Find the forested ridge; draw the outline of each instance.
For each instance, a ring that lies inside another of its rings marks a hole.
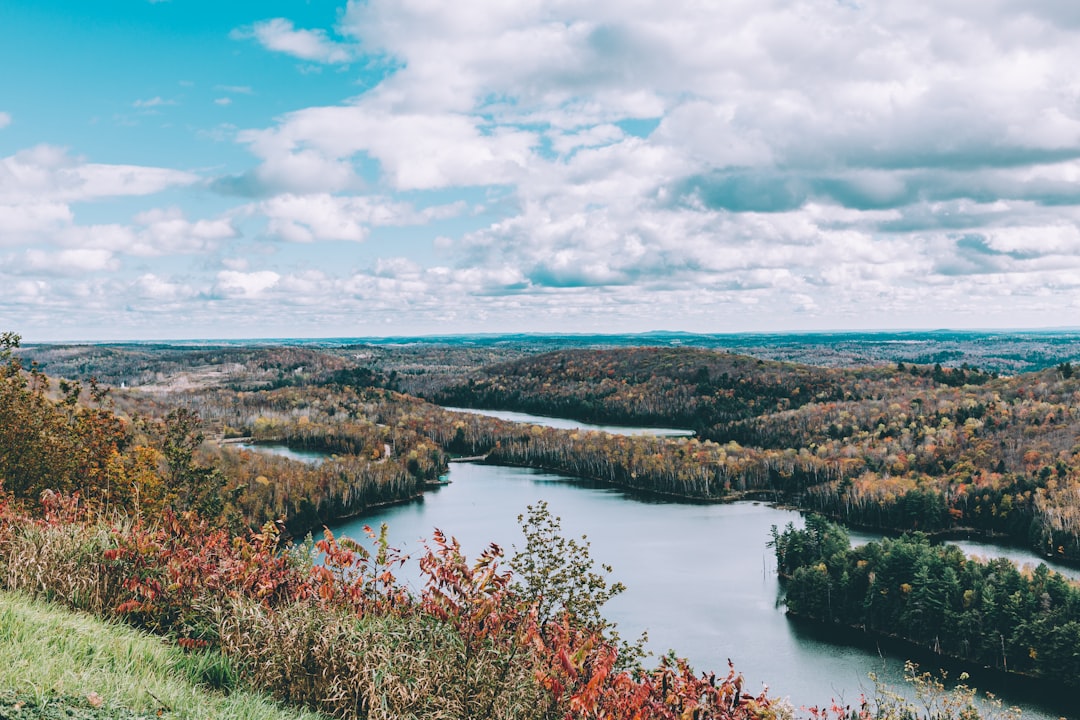
[[[245,430],[259,439],[275,439],[338,453],[335,457],[316,466],[209,442],[208,433],[220,437],[232,431],[216,419],[221,401],[245,408],[242,390],[214,402],[201,402],[180,393],[164,398],[157,394],[110,392],[93,382],[88,386],[64,380],[55,382],[33,366],[26,368],[11,353],[19,338],[9,333],[0,340],[0,474],[4,489],[33,504],[44,492],[79,493],[82,503],[98,511],[137,509],[152,515],[167,509],[196,511],[238,530],[277,521],[298,535],[379,504],[412,499],[446,470],[446,455],[430,441],[404,428],[378,427],[366,415],[359,398],[345,390],[337,393],[331,413],[343,413],[332,426],[311,422],[311,413],[291,414],[297,400],[278,399],[290,389],[257,392],[258,420]],[[319,402],[317,397],[304,400],[304,408]],[[201,417],[199,410],[215,413],[214,417]]]
[[[821,368],[769,361],[729,353],[691,348],[633,348],[625,349],[555,351],[485,368],[464,380],[433,395],[439,404],[516,410],[592,422],[634,425],[669,425],[692,428],[707,439],[715,439],[712,426],[823,400],[839,400],[852,395],[847,373]]]
[[[579,473],[636,487],[705,498],[723,495],[724,490],[770,489],[783,492],[798,503],[860,525],[893,530],[916,529],[937,532],[960,529],[1006,535],[1049,555],[1080,560],[1080,378],[1069,362],[1041,371],[1001,379],[965,365],[956,367],[897,365],[845,370],[775,363],[710,350],[647,348],[630,350],[562,351],[488,368],[436,396],[442,401],[577,417],[607,423],[691,425],[699,430],[696,440],[611,439],[583,441],[567,435],[561,442],[568,456],[597,454],[583,446],[604,444],[604,457],[624,455],[653,458],[616,462],[617,468]],[[515,451],[514,443],[500,452],[526,464],[536,449]],[[563,450],[540,454],[549,466]],[[585,466],[600,467],[595,460],[582,460]]]
[[[707,500],[729,499],[746,492],[767,492],[855,524],[891,530],[966,531],[1005,535],[1049,555],[1080,560],[1080,420],[1077,409],[1080,381],[1068,361],[1039,372],[999,378],[963,364],[951,368],[897,364],[849,369],[814,367],[696,348],[569,349],[533,355],[473,371],[430,395],[442,403],[516,410],[618,424],[694,427],[698,434],[692,439],[625,437],[533,427],[449,412],[393,390],[424,376],[423,362],[430,362],[437,377],[448,376],[456,351],[407,349],[396,371],[373,363],[379,351],[349,345],[343,348],[222,348],[197,351],[196,370],[185,369],[175,349],[168,349],[156,370],[149,348],[133,348],[128,370],[155,379],[147,389],[113,390],[111,397],[128,422],[71,407],[70,431],[93,419],[113,425],[130,475],[163,460],[165,422],[178,406],[192,412],[203,424],[188,422],[187,435],[242,436],[337,454],[339,458],[317,467],[205,443],[192,452],[191,462],[217,468],[235,521],[254,525],[282,517],[294,532],[359,511],[374,503],[412,498],[445,471],[447,452],[542,468],[676,497]],[[463,355],[469,368],[489,351],[469,348]],[[149,503],[161,499],[152,487],[143,493]],[[50,356],[56,364],[70,351],[55,349]],[[115,482],[109,492],[121,494],[128,485]],[[81,455],[64,455],[69,464]]]

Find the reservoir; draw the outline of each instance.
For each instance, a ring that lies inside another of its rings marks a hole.
[[[336,533],[363,540],[363,526],[387,523],[392,544],[417,558],[422,538],[430,538],[434,527],[458,538],[468,558],[474,558],[492,541],[502,546],[509,557],[525,543],[516,519],[530,505],[544,499],[553,514],[561,517],[563,534],[575,538],[587,534],[593,561],[613,566],[612,579],[625,583],[628,590],[605,606],[605,616],[617,623],[621,636],[631,641],[647,630],[650,650],[657,656],[673,648],[697,669],[726,673],[728,657],[745,677],[748,691],[757,691],[767,682],[770,695],[789,698],[795,707],[828,704],[832,698],[850,704],[875,688],[868,673],[901,687],[904,654],[865,644],[858,646],[834,642],[816,626],[794,622],[785,616],[772,553],[766,546],[772,525],[802,524],[800,513],[749,502],[729,504],[684,504],[644,498],[615,489],[530,469],[452,462],[448,485],[427,493],[421,501],[381,509],[331,529]],[[1036,701],[995,690],[1024,711],[1023,717],[1044,720],[1060,717],[1051,709],[1040,708]],[[406,566],[401,573],[416,585],[417,570]],[[851,533],[855,544],[875,538],[869,534]]]

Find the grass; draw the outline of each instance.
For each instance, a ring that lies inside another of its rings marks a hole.
[[[281,705],[261,695],[235,688],[237,673],[225,657],[215,653],[188,653],[154,636],[15,593],[0,592],[0,720],[19,718],[42,720],[57,717],[96,720],[126,720],[138,718],[183,718],[245,720],[324,720],[326,716]]]

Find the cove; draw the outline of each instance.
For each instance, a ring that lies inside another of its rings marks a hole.
[[[330,456],[326,453],[314,450],[296,449],[280,443],[265,443],[243,442],[233,444],[234,447],[251,451],[272,454],[309,464],[316,465],[322,462]]]
[[[605,432],[617,435],[649,435],[665,437],[690,437],[694,435],[694,431],[686,429],[638,427],[603,425],[592,424],[569,419],[533,415],[520,412],[496,410],[486,410],[456,407],[443,407],[448,411],[482,415],[503,420],[533,425],[539,425],[559,429],[592,431]]]
[[[900,688],[905,649],[878,647],[872,642],[846,643],[821,627],[792,621],[784,614],[774,560],[766,545],[772,525],[803,524],[800,513],[751,502],[701,505],[667,502],[532,469],[452,462],[449,485],[428,492],[420,501],[381,509],[332,528],[335,533],[364,539],[363,526],[387,523],[392,545],[419,556],[421,538],[429,538],[435,526],[460,540],[467,556],[475,558],[490,541],[500,544],[509,556],[525,542],[515,518],[531,504],[543,499],[562,520],[563,533],[573,537],[588,536],[594,561],[613,566],[613,579],[623,582],[628,590],[605,607],[605,616],[617,623],[623,638],[633,639],[646,629],[649,634],[648,648],[656,655],[673,648],[697,669],[725,672],[729,657],[752,691],[767,683],[771,695],[788,698],[796,707],[827,704],[832,698],[850,704],[874,690],[868,672]],[[1025,718],[1052,720],[1060,715],[1030,698],[996,688],[1007,704],[1021,706]],[[416,589],[418,570],[410,563],[401,571]],[[855,544],[877,538],[870,534],[852,533]]]

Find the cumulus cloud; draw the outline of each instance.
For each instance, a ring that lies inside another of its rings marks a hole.
[[[184,283],[174,282],[153,273],[145,273],[137,278],[131,285],[131,289],[138,297],[158,303],[163,302],[172,302],[192,297],[196,293],[195,289]]]
[[[229,270],[224,270],[217,273],[217,280],[215,288],[217,294],[224,297],[233,297],[247,299],[257,298],[278,283],[281,277],[276,271],[263,271],[245,272]]]
[[[222,242],[240,236],[231,218],[225,217],[210,219],[188,220],[179,208],[160,208],[137,214],[133,219],[134,231],[133,240],[122,249],[132,255],[153,256],[200,253],[216,248]]]
[[[268,218],[268,230],[270,234],[291,242],[309,243],[318,240],[363,241],[373,226],[396,226],[425,224],[433,219],[445,219],[461,213],[464,209],[464,203],[434,206],[418,210],[408,203],[396,202],[384,197],[359,196],[341,197],[324,193],[307,195],[282,194],[262,202],[251,209]]]
[[[331,40],[323,30],[296,29],[292,22],[281,17],[255,23],[251,26],[234,30],[231,35],[235,39],[245,39],[254,38],[266,49],[287,54],[302,60],[332,64],[349,62],[352,58],[352,54],[348,46]]]
[[[268,308],[268,315],[352,327],[350,317],[416,328],[642,329],[670,324],[712,330],[897,326],[1054,322],[1048,307],[1080,307],[1080,35],[1080,13],[1059,2],[1007,0],[977,4],[916,1],[700,3],[663,1],[565,0],[501,3],[370,0],[349,3],[333,28],[301,29],[285,18],[265,20],[231,34],[307,63],[308,71],[336,63],[364,73],[353,97],[285,112],[269,122],[212,133],[249,149],[252,163],[212,182],[219,193],[250,198],[216,220],[190,220],[176,211],[158,211],[125,222],[78,227],[67,204],[194,184],[196,176],[155,168],[93,165],[47,145],[0,160],[0,228],[50,234],[49,253],[93,249],[85,262],[220,251],[249,222],[276,238],[309,247],[269,250],[305,257],[305,270],[262,264],[266,257],[234,258],[198,281],[147,274],[107,290],[198,307],[200,302]],[[430,225],[431,252],[379,258],[371,243],[363,252],[371,267],[346,270],[319,256],[321,241],[365,241],[385,227]],[[250,93],[245,86],[219,86],[219,102]],[[105,297],[105,286],[88,286],[87,297]],[[17,252],[25,275],[32,262]]]
[[[150,210],[136,215],[129,224],[77,224],[67,204],[52,203],[11,207],[0,206],[0,226],[8,232],[0,234],[0,239],[7,238],[8,244],[18,245],[30,242],[61,247],[66,250],[128,255],[143,258],[206,253],[214,250],[224,242],[240,236],[232,218],[224,217],[190,221],[176,208]],[[44,265],[32,262],[27,268],[44,270]],[[102,265],[86,269],[107,269]]]
[[[21,276],[76,276],[115,272],[123,268],[122,255],[144,257],[203,252],[238,234],[230,219],[187,221],[178,210],[157,210],[137,214],[130,223],[79,224],[71,205],[111,198],[147,196],[169,189],[193,184],[199,178],[190,173],[165,168],[89,163],[56,146],[40,145],[0,159],[0,246],[25,249],[6,258],[11,272]]]
[[[151,195],[171,187],[190,185],[200,180],[195,174],[173,169],[127,165],[90,163],[69,154],[66,149],[49,145],[39,145],[0,159],[0,205],[47,201],[76,202],[112,197]]]
[[[362,102],[356,105],[310,108],[288,114],[278,128],[238,133],[238,140],[249,145],[262,162],[253,175],[243,180],[255,188],[265,188],[270,192],[335,192],[360,186],[351,159],[360,152],[378,161],[390,186],[398,191],[512,183],[524,177],[540,140],[535,132],[509,127],[493,127],[482,118],[459,114],[391,113],[374,103]]]
[[[119,269],[119,263],[110,251],[102,249],[78,248],[50,252],[34,249],[26,250],[20,264],[26,269],[46,274],[77,274]]]
[[[0,244],[22,244],[28,236],[48,231],[69,225],[74,218],[68,204],[57,202],[23,202],[15,204],[0,204]]]
[[[392,55],[405,67],[377,88],[378,97],[402,110],[442,108],[459,112],[484,111],[502,119],[552,119],[561,112],[564,125],[591,125],[602,117],[662,116],[675,140],[716,167],[774,164],[815,166],[830,156],[849,165],[1005,165],[1054,151],[1075,154],[1079,128],[1073,111],[1077,82],[1068,69],[1078,56],[1073,37],[1038,12],[1018,22],[1008,9],[978,9],[929,3],[879,3],[856,7],[839,3],[794,6],[778,0],[749,4],[703,4],[637,3],[632,14],[619,2],[527,3],[495,9],[459,5],[436,8],[427,3],[375,0],[350,4],[341,25],[368,48]]]
[[[534,92],[547,84],[571,90],[535,65],[518,93],[500,75],[504,65],[476,60],[489,46],[441,54],[461,59],[477,112],[512,108],[517,117],[562,117],[557,127],[586,127],[553,136],[552,149],[562,155],[577,148],[572,139],[601,128],[599,104],[638,85],[662,101],[662,120],[640,148],[609,131],[607,143],[583,143],[589,150],[562,163],[531,163],[529,176],[516,186],[523,212],[466,238],[467,264],[481,264],[488,258],[522,268],[531,288],[634,288],[644,293],[713,288],[712,304],[732,290],[772,308],[818,312],[830,298],[908,312],[927,276],[994,272],[1025,287],[1042,272],[1033,258],[1050,247],[1060,247],[1053,262],[1075,267],[1075,254],[1059,227],[1074,227],[1076,203],[1077,83],[1063,74],[1077,60],[1075,39],[1035,17],[1028,28],[1013,28],[992,13],[940,18],[937,6],[881,4],[855,12],[839,4],[792,10],[785,4],[700,6],[675,14],[647,2],[631,16],[615,17],[613,5],[574,6],[592,30],[576,37],[563,32],[564,58],[586,57],[585,46],[623,63],[621,76],[582,64],[583,82],[592,105],[582,113],[571,94]],[[405,78],[427,40],[400,39],[407,66],[397,83],[420,83],[423,77]],[[946,231],[967,228],[984,229],[987,254]],[[356,7],[366,22],[396,15],[387,5]],[[518,100],[492,109],[482,105],[495,88]],[[965,253],[983,258],[979,263],[958,261]],[[509,22],[495,34],[521,32]],[[437,21],[421,26],[435,34]]]

